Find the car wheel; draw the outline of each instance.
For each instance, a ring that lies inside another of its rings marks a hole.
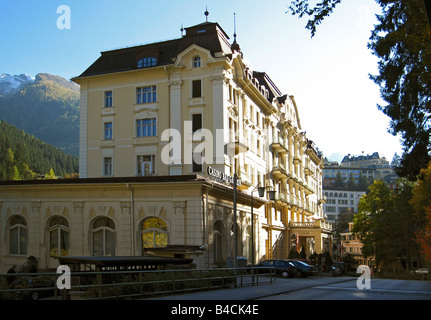
[[[39,296],[38,292],[32,292],[32,295],[31,296],[33,300],[38,300]]]
[[[284,271],[281,273],[281,274],[283,278],[288,278],[289,276],[288,272]]]

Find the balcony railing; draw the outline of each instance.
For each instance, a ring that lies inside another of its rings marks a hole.
[[[285,140],[281,137],[273,137],[272,139],[272,143],[271,145],[273,149],[277,150],[282,153],[287,153],[288,151],[288,146],[286,142],[285,144]]]
[[[319,220],[317,220],[313,222],[297,222],[291,221],[290,223],[290,227],[297,228],[319,228],[322,230],[328,231],[332,231],[333,229],[332,224],[330,223]]]

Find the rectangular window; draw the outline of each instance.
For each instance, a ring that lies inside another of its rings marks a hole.
[[[202,114],[193,114],[192,117],[192,127],[193,133],[201,129],[202,129]]]
[[[142,137],[157,136],[157,128],[156,121],[155,117],[150,119],[141,119],[136,121],[136,136],[138,137]]]
[[[106,92],[105,93],[105,107],[112,107],[113,105],[113,98],[112,91],[108,91]]]
[[[193,98],[202,97],[201,88],[202,87],[201,80],[193,80],[192,83],[192,96]]]
[[[137,102],[135,103],[140,104],[153,103],[157,101],[157,93],[156,86],[146,86],[148,87],[143,87],[137,88]]]
[[[104,139],[107,140],[112,140],[113,138],[113,126],[112,122],[106,122],[108,123],[104,123]]]
[[[150,176],[155,174],[155,156],[153,155],[144,155],[142,156],[138,156],[137,159],[137,174],[140,176]]]
[[[194,153],[193,156],[192,172],[202,172],[203,168],[202,164],[203,162],[203,157],[201,153]]]
[[[112,158],[110,157],[105,157],[104,160],[104,175],[107,176],[112,176]]]

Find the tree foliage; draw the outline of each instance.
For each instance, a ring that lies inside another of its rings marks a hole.
[[[431,5],[431,0],[376,0],[382,9],[382,14],[377,15],[378,22],[372,32],[368,46],[379,59],[378,66],[379,74],[369,76],[380,88],[381,96],[386,104],[377,106],[382,112],[391,118],[390,131],[393,135],[399,135],[403,144],[403,154],[397,169],[397,174],[415,181],[421,168],[424,168],[431,159],[430,153],[431,149],[430,137],[431,131],[430,119],[431,111],[431,78],[430,74],[431,62],[431,42],[430,21],[426,11]],[[293,15],[297,15],[301,18],[305,16],[309,18],[306,28],[310,30],[313,37],[316,32],[316,28],[324,19],[330,15],[341,0],[321,0],[312,9],[308,0],[296,0],[291,2],[289,10]]]
[[[335,8],[342,0],[323,0],[319,2],[311,9],[308,0],[296,0],[292,2],[290,7],[289,5],[289,9],[293,15],[298,15],[300,19],[305,16],[312,17],[312,19],[309,19],[306,26],[306,29],[310,30],[312,38],[316,34],[317,26],[322,23],[322,21],[332,13]]]
[[[431,109],[431,76],[430,72],[431,62],[431,35],[424,5],[422,0],[403,0],[401,1],[389,1],[385,3],[378,1],[383,6],[383,13],[377,16],[379,22],[373,31],[370,40],[369,47],[379,59],[379,74],[370,77],[380,88],[381,96],[387,105],[378,105],[380,110],[391,118],[390,130],[392,134],[401,136],[404,148],[401,163],[397,170],[398,174],[408,177],[414,180],[421,168],[425,168],[430,159]]]
[[[426,258],[431,262],[431,161],[426,168],[421,170],[418,181],[413,190],[413,196],[411,202],[414,209],[414,213],[416,218],[420,223],[423,227],[416,234],[416,241],[421,247]]]
[[[398,180],[395,189],[391,190],[388,185],[381,181],[376,181],[369,188],[369,193],[361,198],[358,207],[358,212],[353,218],[354,225],[352,230],[363,244],[362,252],[365,257],[375,257],[377,266],[384,268],[388,267],[395,261],[400,261],[405,268],[411,269],[411,252],[415,245],[415,231],[418,230],[418,224],[412,213],[413,211],[410,201],[413,187],[411,182],[405,179]]]
[[[38,175],[44,176],[46,175],[52,177],[56,175],[65,176],[75,176],[79,169],[79,164],[77,158],[63,152],[59,149],[36,138],[18,129],[14,126],[3,121],[0,121],[0,180],[29,180],[37,178]]]

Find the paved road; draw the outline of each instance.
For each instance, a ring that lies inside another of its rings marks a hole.
[[[255,299],[256,300],[431,300],[431,282],[427,281],[400,280],[384,279],[371,279],[370,285],[370,289],[359,290],[357,286],[356,279],[342,282],[323,284],[313,284],[313,278],[299,279],[301,281],[310,281],[310,286],[297,289],[298,290],[290,290],[283,293],[272,295]]]
[[[277,278],[275,283],[256,286],[199,292],[179,295],[148,299],[149,300],[187,300],[191,301],[206,300],[221,300],[225,301],[234,300],[346,300],[431,300],[431,282],[427,281],[398,280],[378,279],[371,279],[371,289],[359,290],[356,283],[357,278],[353,277],[314,277],[287,279]]]

